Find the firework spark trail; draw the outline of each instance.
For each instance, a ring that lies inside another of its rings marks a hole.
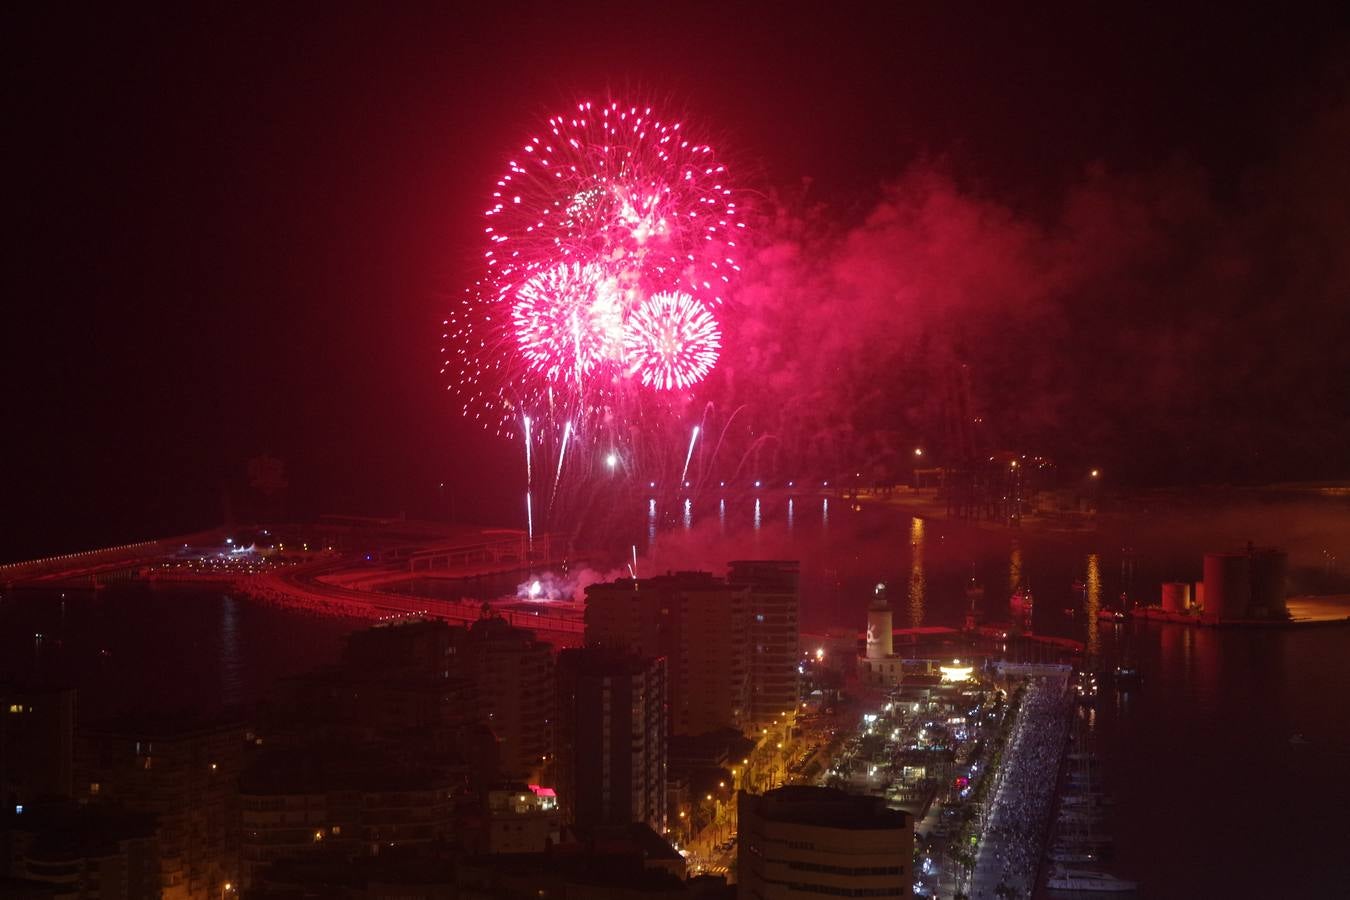
[[[565,425],[561,442],[554,482],[552,492],[550,499],[550,508],[552,505],[553,499],[556,495],[561,476],[567,448],[572,429],[571,421],[569,420]]]
[[[527,534],[528,546],[532,551],[533,543],[532,483],[531,442],[531,418],[527,415],[523,416],[525,456],[527,475],[526,507],[527,511]]]
[[[527,475],[527,488],[532,486],[531,440],[531,422],[530,418],[527,414],[523,419],[525,440],[524,444]]]
[[[693,428],[680,479],[681,484],[685,481],[694,446],[700,432],[700,426],[695,425]]]

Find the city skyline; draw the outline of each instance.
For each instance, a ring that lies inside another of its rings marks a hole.
[[[1350,672],[1350,7],[980,7],[513,0],[496,4],[7,9],[15,229],[8,286],[0,556],[0,897],[171,900],[814,900],[826,896],[1010,900],[1084,892],[1167,898],[1325,895],[1350,875],[1329,811],[1349,807],[1350,720],[1335,713]]]

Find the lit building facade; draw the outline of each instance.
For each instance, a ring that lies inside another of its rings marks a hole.
[[[667,750],[666,659],[642,657],[609,648],[562,649],[558,658],[557,767],[559,796],[565,824],[585,828],[643,823],[659,834],[665,834]]]
[[[560,812],[555,791],[551,788],[521,784],[503,784],[493,788],[487,792],[485,848],[486,852],[495,854],[512,853],[540,853],[560,841]]]
[[[739,793],[738,897],[756,900],[817,900],[820,896],[912,897],[913,821],[908,813],[887,808],[883,798],[853,795],[828,787],[788,786],[759,795]]]
[[[5,809],[31,803],[40,798],[71,797],[73,793],[73,751],[76,701],[75,691],[69,688],[29,689],[0,685],[0,799]]]
[[[735,561],[730,564],[728,584],[748,590],[749,704],[749,721],[752,727],[764,725],[795,711],[799,695],[798,663],[799,653],[798,609],[800,596],[799,565],[796,561]]]
[[[12,809],[0,812],[0,832],[7,855],[0,859],[0,895],[9,896],[3,883],[6,874],[50,887],[51,891],[37,896],[107,898],[127,900],[157,900],[161,897],[160,872],[155,816],[125,812],[105,804],[76,804],[68,800],[22,806],[21,814]]]
[[[696,735],[730,726],[742,730],[750,726],[750,590],[704,572],[679,572],[649,579],[621,579],[611,583],[592,585],[586,589],[586,644],[615,648],[645,657],[666,657],[671,734]]]
[[[241,883],[246,887],[255,884],[260,868],[279,860],[300,858],[327,849],[347,857],[374,856],[381,848],[444,841],[452,834],[454,782],[434,770],[409,768],[373,752],[342,748],[311,749],[266,751],[248,767],[241,779]]]
[[[76,797],[84,801],[110,801],[123,804],[130,811],[156,814],[162,900],[204,900],[220,896],[225,884],[238,882],[238,785],[245,745],[243,724],[200,726],[170,723],[147,723],[81,731],[78,743]]]
[[[446,665],[450,676],[464,678],[474,686],[479,714],[497,739],[500,772],[504,778],[537,782],[550,754],[554,689],[552,648],[547,644],[536,640],[533,632],[515,627],[500,618],[485,616],[467,629],[453,629]]]

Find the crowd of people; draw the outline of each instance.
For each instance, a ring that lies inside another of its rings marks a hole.
[[[1028,683],[1013,732],[1008,743],[976,867],[972,896],[977,898],[1032,897],[1037,874],[1048,826],[1054,791],[1067,738],[1071,706],[1062,681],[1054,678],[1031,678]]]

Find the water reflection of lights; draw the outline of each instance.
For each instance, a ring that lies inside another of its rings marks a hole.
[[[1095,657],[1100,650],[1099,619],[1101,583],[1099,557],[1096,553],[1087,555],[1086,595],[1084,612],[1087,620],[1087,633],[1086,650],[1090,657]]]
[[[926,582],[924,570],[924,520],[914,516],[911,521],[910,534],[912,559],[909,586],[910,617],[912,627],[919,627],[923,625],[925,610],[925,592]]]

